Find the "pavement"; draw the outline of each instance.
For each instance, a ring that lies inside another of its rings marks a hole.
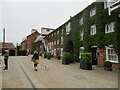
[[[42,57],[40,57],[41,63],[43,65],[45,65],[49,67],[49,70],[45,70],[44,67],[45,66],[38,65],[38,71],[34,71],[33,64],[33,62],[31,62],[31,56],[11,56],[9,59],[9,69],[7,70],[3,70],[4,66],[4,64],[2,64],[2,68],[0,69],[2,72],[2,80],[0,79],[2,82],[2,88],[118,88],[118,71],[106,71],[102,68],[96,67],[98,66],[93,66],[93,70],[84,70],[79,68],[80,63],[73,63],[69,65],[63,65],[61,60],[52,59],[50,60],[45,59]],[[4,63],[3,61],[2,63]],[[1,72],[0,74],[1,76]]]

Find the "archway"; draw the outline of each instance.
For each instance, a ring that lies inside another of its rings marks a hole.
[[[64,50],[66,52],[70,52],[72,55],[74,51],[74,45],[72,41],[70,39],[66,44]]]

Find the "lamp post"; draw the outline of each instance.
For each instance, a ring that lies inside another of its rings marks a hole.
[[[2,56],[4,52],[5,40],[5,27],[3,30],[3,39],[2,50]]]

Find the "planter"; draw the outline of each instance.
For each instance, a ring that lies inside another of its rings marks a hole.
[[[68,62],[73,63],[73,59],[69,59],[71,60]]]
[[[80,68],[83,69],[88,70],[92,70],[92,63],[85,62],[81,62],[80,64]]]
[[[47,56],[47,59],[50,60],[52,58],[49,56]]]
[[[67,65],[69,65],[70,62],[68,61],[70,60],[64,59],[62,60],[62,64]]]
[[[103,68],[107,71],[112,71],[112,68],[110,67],[105,67]]]
[[[44,58],[47,58],[47,55],[44,55]]]

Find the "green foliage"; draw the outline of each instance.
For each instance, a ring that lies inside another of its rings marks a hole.
[[[120,25],[120,17],[118,17],[118,14],[114,13],[112,13],[109,17],[108,13],[108,9],[104,9],[104,2],[96,2],[90,5],[81,12],[76,15],[73,17],[60,27],[61,31],[63,28],[64,32],[63,36],[64,38],[64,43],[63,48],[65,49],[67,47],[67,43],[68,41],[72,41],[73,42],[74,50],[73,49],[74,53],[73,52],[74,56],[74,60],[77,61],[79,60],[79,51],[80,46],[83,46],[85,48],[85,52],[89,52],[91,51],[91,47],[90,46],[94,45],[100,47],[104,47],[110,45],[114,45],[117,50],[119,53],[120,55],[120,27],[119,29]],[[106,34],[105,31],[105,25],[111,23],[111,22],[115,22],[115,32],[109,33]],[[65,30],[66,32],[66,24],[69,22],[71,22],[71,30],[69,35],[66,35]],[[96,34],[94,35],[90,35],[90,28],[92,25],[96,25]],[[92,8],[96,7],[94,8],[96,8],[96,14],[94,16],[90,17],[90,13],[89,13]],[[80,41],[80,32],[83,31],[84,31],[84,37],[82,41]],[[83,25],[81,25],[79,24],[81,16],[82,18],[83,16]]]
[[[108,61],[107,60],[104,64],[105,67],[111,67],[112,65],[112,63]]]
[[[48,52],[47,55],[49,57],[51,57],[51,52]]]
[[[37,42],[34,42],[32,45],[32,53],[34,53],[34,51],[38,51],[39,54],[39,46]]]
[[[47,56],[47,52],[42,53],[45,55],[43,56]]]
[[[64,52],[63,55],[63,59],[69,60],[71,56],[72,55],[68,52]]]
[[[89,53],[82,53],[81,56],[81,61],[84,62],[91,62],[91,55],[93,54]]]

